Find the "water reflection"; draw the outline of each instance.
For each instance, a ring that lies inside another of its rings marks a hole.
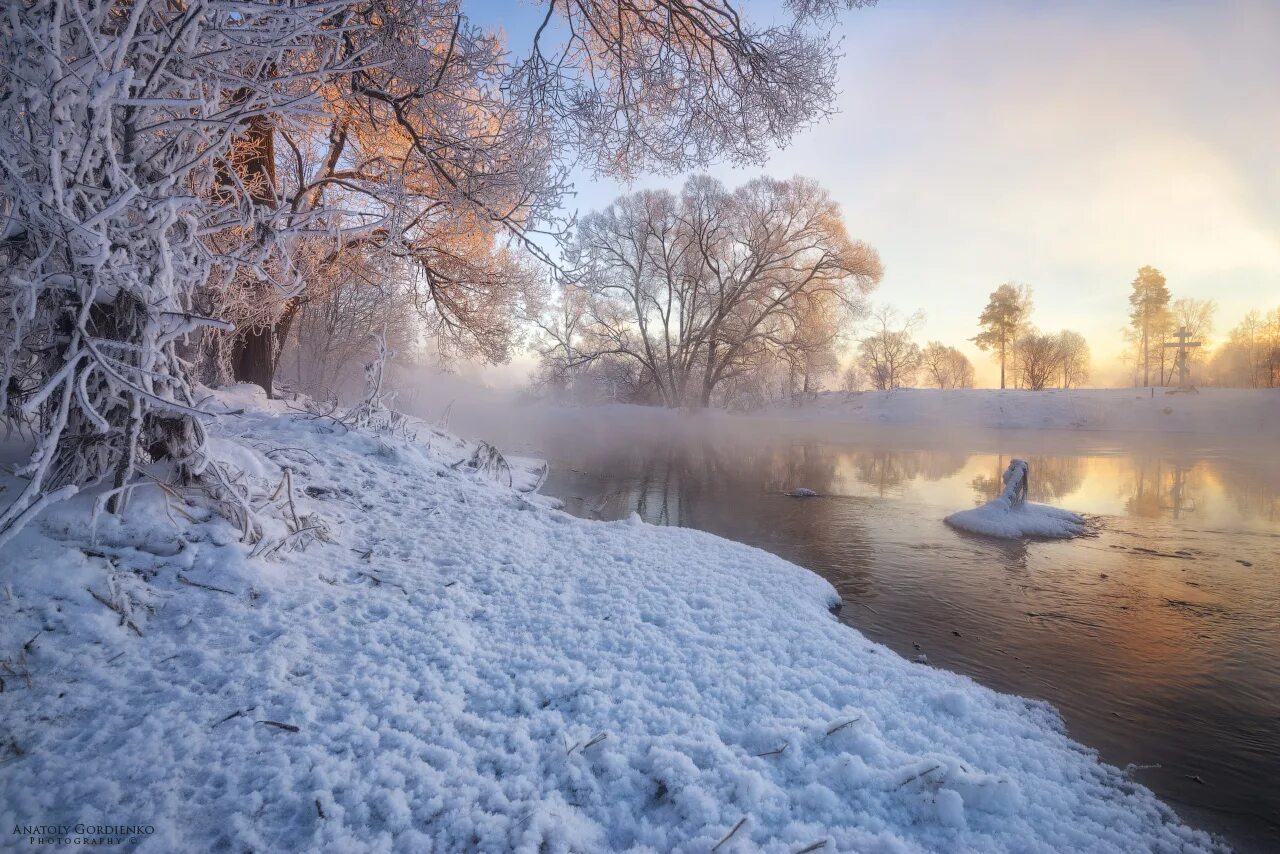
[[[612,479],[616,489],[596,498],[584,515],[615,519],[633,511],[652,524],[689,526],[689,493],[715,488],[781,493],[802,485],[825,496],[903,498],[954,509],[992,500],[1001,490],[1001,475],[1013,455],[932,451],[847,448],[810,442],[783,442],[762,445],[705,440],[675,442],[631,442],[624,448],[592,452],[590,448],[539,448],[550,456],[570,454],[579,472]],[[1280,498],[1274,479],[1235,459],[1186,459],[1113,453],[1094,455],[1021,454],[1031,465],[1030,499],[1065,506],[1090,514],[1231,524],[1264,530],[1280,530]]]

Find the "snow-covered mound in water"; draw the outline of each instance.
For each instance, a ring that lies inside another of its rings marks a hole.
[[[464,463],[476,447],[425,428],[414,442],[340,430],[259,400],[212,425],[224,457],[238,457],[270,494],[284,466],[291,468],[297,514],[326,521],[332,541],[256,559],[229,524],[194,505],[169,507],[158,489],[139,488],[124,520],[104,518],[91,545],[86,524],[90,496],[52,509],[0,551],[0,655],[14,671],[0,696],[0,825],[100,823],[151,825],[140,851],[710,851],[787,852],[825,843],[824,851],[1195,851],[1213,846],[1146,790],[1067,737],[1057,714],[1046,704],[990,691],[963,677],[906,661],[830,616],[835,591],[819,577],[767,553],[692,530],[580,520],[544,506]]]
[[[1084,519],[1074,513],[1043,505],[1027,503],[1026,499],[1029,482],[1029,465],[1025,460],[1014,458],[1002,476],[1004,487],[999,497],[983,506],[949,515],[944,521],[957,528],[979,534],[1008,539],[1018,539],[1026,537],[1067,538],[1085,533]]]
[[[958,512],[946,517],[944,521],[957,528],[973,533],[1007,539],[1016,539],[1032,537],[1055,538],[1068,538],[1082,535],[1086,532],[1085,521],[1079,514],[1041,504],[1026,503],[1014,507],[1008,499],[1001,497],[976,508]]]

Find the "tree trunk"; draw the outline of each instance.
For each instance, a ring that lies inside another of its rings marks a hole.
[[[1148,324],[1144,317],[1143,324],[1142,351],[1143,369],[1143,383],[1144,387],[1149,386],[1149,358],[1148,335]]]
[[[1002,332],[1000,347],[1000,387],[1003,391],[1006,387],[1006,359],[1007,347],[1004,335]]]
[[[708,408],[716,381],[715,357],[717,348],[714,342],[708,348],[707,358],[699,398],[699,404],[701,408]]]
[[[240,383],[250,383],[258,385],[266,391],[268,397],[273,397],[272,383],[275,371],[274,356],[275,349],[273,329],[269,326],[235,333],[232,347],[231,364],[234,381]]]
[[[275,184],[274,129],[267,116],[255,116],[248,121],[246,132],[233,143],[231,160],[244,182],[255,205],[275,208]],[[257,384],[266,391],[268,398],[273,397],[273,382],[279,348],[283,344],[282,337],[277,335],[278,320],[275,325],[252,329],[237,330],[232,336],[230,360],[233,378],[236,382]],[[291,322],[295,301],[290,300],[281,316]],[[255,284],[241,282],[239,287],[259,287]]]
[[[234,380],[238,383],[250,383],[258,385],[266,391],[268,398],[274,398],[273,380],[278,366],[279,358],[297,312],[301,305],[301,300],[293,299],[287,302],[273,325],[236,332],[232,341],[231,366]]]

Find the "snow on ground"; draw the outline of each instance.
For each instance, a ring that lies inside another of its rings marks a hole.
[[[0,827],[58,823],[143,824],[137,850],[544,851],[797,851],[825,840],[827,851],[1193,851],[1213,847],[1147,791],[1070,739],[1049,705],[987,690],[964,677],[906,661],[831,617],[835,591],[817,576],[761,551],[691,530],[576,520],[461,464],[477,448],[426,427],[411,441],[351,432],[292,413],[238,387],[210,405],[245,411],[218,418],[216,450],[257,477],[266,494],[290,467],[298,513],[324,519],[334,541],[252,558],[231,525],[195,506],[167,508],[159,490],[139,488],[126,519],[101,518],[91,539],[85,498],[55,507],[0,551]],[[511,480],[538,479],[526,465]]]
[[[1230,389],[1208,388],[1191,393],[1144,389],[1083,389],[1042,391],[979,389],[964,390],[902,389],[889,392],[825,392],[800,406],[780,405],[764,410],[762,414],[790,420],[811,420],[895,426],[965,428],[1105,430],[1180,433],[1254,434],[1274,436],[1280,420],[1280,389]]]

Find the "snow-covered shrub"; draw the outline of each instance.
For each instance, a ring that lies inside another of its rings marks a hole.
[[[503,454],[495,447],[487,442],[481,441],[476,446],[470,456],[456,463],[455,467],[461,466],[485,475],[491,479],[509,486],[513,486],[513,477],[510,465]]]
[[[407,415],[392,408],[395,393],[386,389],[386,376],[388,367],[395,354],[387,345],[385,331],[372,334],[374,348],[373,358],[365,365],[365,392],[359,402],[340,417],[329,416],[346,427],[369,430],[378,433],[397,436],[412,441],[417,435]]]
[[[204,432],[179,346],[200,327],[229,327],[194,310],[193,297],[215,275],[222,280],[245,268],[267,283],[288,275],[289,239],[302,226],[262,200],[261,190],[245,177],[243,150],[256,122],[282,122],[306,110],[320,77],[338,66],[338,33],[324,34],[343,3],[172,3],[167,0],[34,0],[7,4],[0,21],[0,166],[4,207],[0,254],[0,414],[30,422],[38,432],[34,453],[22,473],[29,481],[0,515],[0,543],[49,502],[109,478],[114,482],[113,504],[122,505],[137,466],[153,458],[171,458],[188,478],[205,472]]]

